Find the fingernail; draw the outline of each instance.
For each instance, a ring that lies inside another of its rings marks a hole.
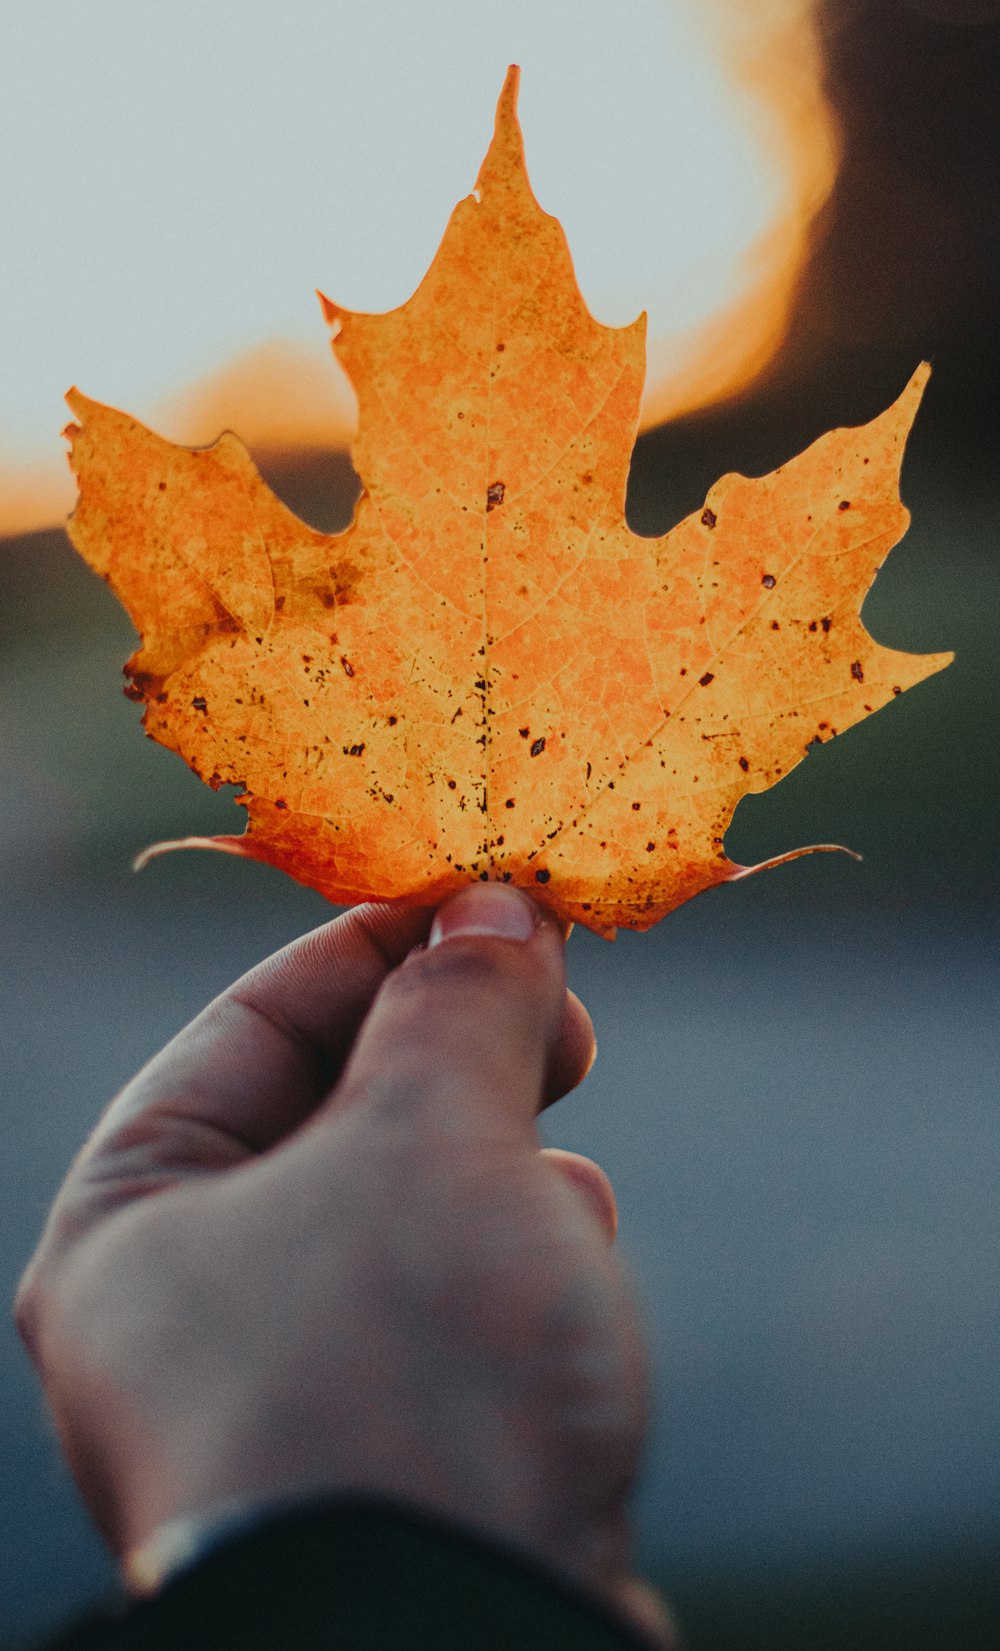
[[[427,945],[432,946],[456,937],[487,936],[526,942],[536,933],[540,919],[538,909],[530,899],[516,890],[496,883],[472,885],[451,898],[436,912]]]

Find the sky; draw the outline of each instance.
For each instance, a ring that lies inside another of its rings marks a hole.
[[[801,220],[803,193],[822,196],[830,143],[816,102],[814,164],[805,183],[780,85],[761,90],[730,0],[507,0],[369,0],[361,6],[338,0],[172,0],[147,8],[130,1],[8,0],[0,72],[0,519],[37,470],[41,483],[61,457],[62,395],[72,383],[186,440],[184,392],[274,339],[301,351],[304,377],[329,352],[313,289],[360,310],[390,309],[408,297],[430,262],[454,203],[473,185],[508,62],[522,64],[521,115],[535,194],[566,227],[584,295],[601,321],[621,324],[648,310],[654,381],[681,374],[704,346],[698,330],[728,313],[773,270],[775,226]],[[802,26],[810,0],[760,0],[755,36]],[[761,315],[730,330],[728,372],[761,348],[753,330],[775,331]],[[330,366],[330,404],[352,405]]]

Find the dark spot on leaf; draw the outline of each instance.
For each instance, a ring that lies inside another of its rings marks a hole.
[[[780,628],[780,623],[776,620],[772,620],[770,628],[774,631],[778,631]]]
[[[154,685],[163,678],[155,678],[145,673],[134,673],[132,681],[127,681],[123,686],[123,691],[126,697],[135,702],[142,702],[148,696],[152,698]],[[154,695],[158,703],[164,703],[167,697],[165,692],[159,692]],[[124,667],[126,673],[129,667]]]
[[[505,484],[500,480],[489,485],[487,491],[487,513],[502,504],[505,496]]]
[[[530,748],[530,757],[536,757],[544,751],[545,747],[545,738],[541,737],[533,742]]]
[[[808,626],[808,630],[813,633],[817,632],[818,627],[816,621],[811,621]]]
[[[710,672],[705,672],[699,680],[699,685],[706,687],[714,680],[714,673]]]
[[[512,873],[509,871],[505,871],[502,875],[502,881],[506,883],[510,882],[512,878]]]
[[[832,624],[832,620],[828,617],[824,617],[820,622],[822,628],[824,633],[828,633]]]
[[[703,512],[700,519],[702,524],[711,530],[716,527],[718,518],[716,513],[710,508],[706,507]]]
[[[641,807],[640,802],[633,802],[632,807],[632,811],[639,811]]]
[[[275,808],[281,810],[286,810],[288,806],[286,800],[279,798],[275,800]]]
[[[198,711],[203,713],[207,711],[207,703],[204,697],[200,696],[196,696],[191,703],[193,708]]]
[[[341,656],[341,662],[343,670],[348,677],[353,678],[355,674],[353,666],[346,656]]]
[[[393,714],[388,717],[388,724],[390,727],[396,725],[398,720],[396,715]]]
[[[489,880],[489,873],[486,871],[482,871],[484,872],[479,873],[479,880],[484,882]]]
[[[775,576],[769,573],[765,573],[762,577],[761,582],[763,587],[767,589],[774,589],[776,582]]]
[[[739,765],[744,772],[748,772],[749,768],[749,760],[744,756],[739,757]]]
[[[325,608],[332,608],[335,604],[336,599],[332,591],[326,590],[321,591],[321,601]]]
[[[549,870],[543,869],[535,871],[535,881],[541,884],[546,884],[550,879],[551,874]]]
[[[841,500],[838,507],[841,512],[848,511],[851,507],[851,502],[848,500]]]
[[[449,789],[454,790],[456,789],[457,783],[454,779],[448,781],[448,785]]]
[[[864,678],[861,662],[856,660],[851,665],[850,669],[852,678],[859,683],[863,682]]]
[[[511,809],[515,806],[515,798],[507,798],[505,804],[506,808]]]
[[[520,737],[526,739],[528,736],[530,731],[528,727],[526,727],[518,730]]]
[[[166,482],[161,480],[158,484],[158,490],[162,491],[166,490]]]
[[[893,686],[892,690],[893,696],[898,696],[901,694],[902,690],[900,686]]]
[[[497,353],[503,353],[505,350],[505,344],[502,342],[498,342],[496,346]]]
[[[656,846],[655,842],[649,841],[646,846],[646,852],[653,852]]]
[[[345,753],[352,757],[359,757],[363,754],[365,747],[364,743],[360,743],[351,746],[350,748],[345,748]]]

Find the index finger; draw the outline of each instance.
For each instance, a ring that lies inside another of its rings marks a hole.
[[[433,910],[368,902],[287,945],[229,987],[155,1057],[111,1104],[71,1172],[58,1204],[76,1229],[116,1206],[182,1178],[229,1169],[274,1146],[300,1126],[335,1085],[366,1016],[384,981],[428,935]],[[544,1103],[555,1099],[581,1080],[593,1056],[593,1034],[587,1011],[570,992],[561,1031],[546,1074]]]
[[[263,1151],[298,1127],[336,1080],[359,1027],[383,981],[426,935],[433,915],[429,909],[368,902],[295,940],[248,972],[214,1000],[138,1073],[107,1109],[70,1175],[64,1194],[75,1194],[91,1206],[93,1193],[105,1207],[159,1187],[177,1177],[228,1168]]]

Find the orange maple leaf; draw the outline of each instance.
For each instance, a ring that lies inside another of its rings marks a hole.
[[[580,298],[562,226],[538,207],[525,174],[513,68],[500,99],[494,138],[472,193],[457,205],[429,273],[408,303],[385,315],[356,314],[322,301],[360,404],[354,460],[365,487],[350,529],[333,537],[308,529],[272,495],[234,434],[196,452],[167,443],[123,414],[73,393],[72,460],[81,488],[71,538],[127,605],[143,641],[126,668],[149,735],[180,754],[211,786],[238,783],[250,818],[244,836],[188,840],[272,863],[341,904],[371,898],[433,903],[472,879],[499,878],[525,888],[557,914],[609,935],[619,925],[644,929],[701,889],[748,874],[725,856],[723,837],[740,796],[769,787],[821,743],[949,662],[951,654],[912,656],[877,645],[858,615],[870,581],[909,520],[897,494],[902,449],[929,369],[922,367],[894,406],[865,428],[831,432],[768,478],[723,477],[703,508],[660,539],[638,538],[624,523],[625,488],[643,381],[645,317],[620,330],[595,323]]]

